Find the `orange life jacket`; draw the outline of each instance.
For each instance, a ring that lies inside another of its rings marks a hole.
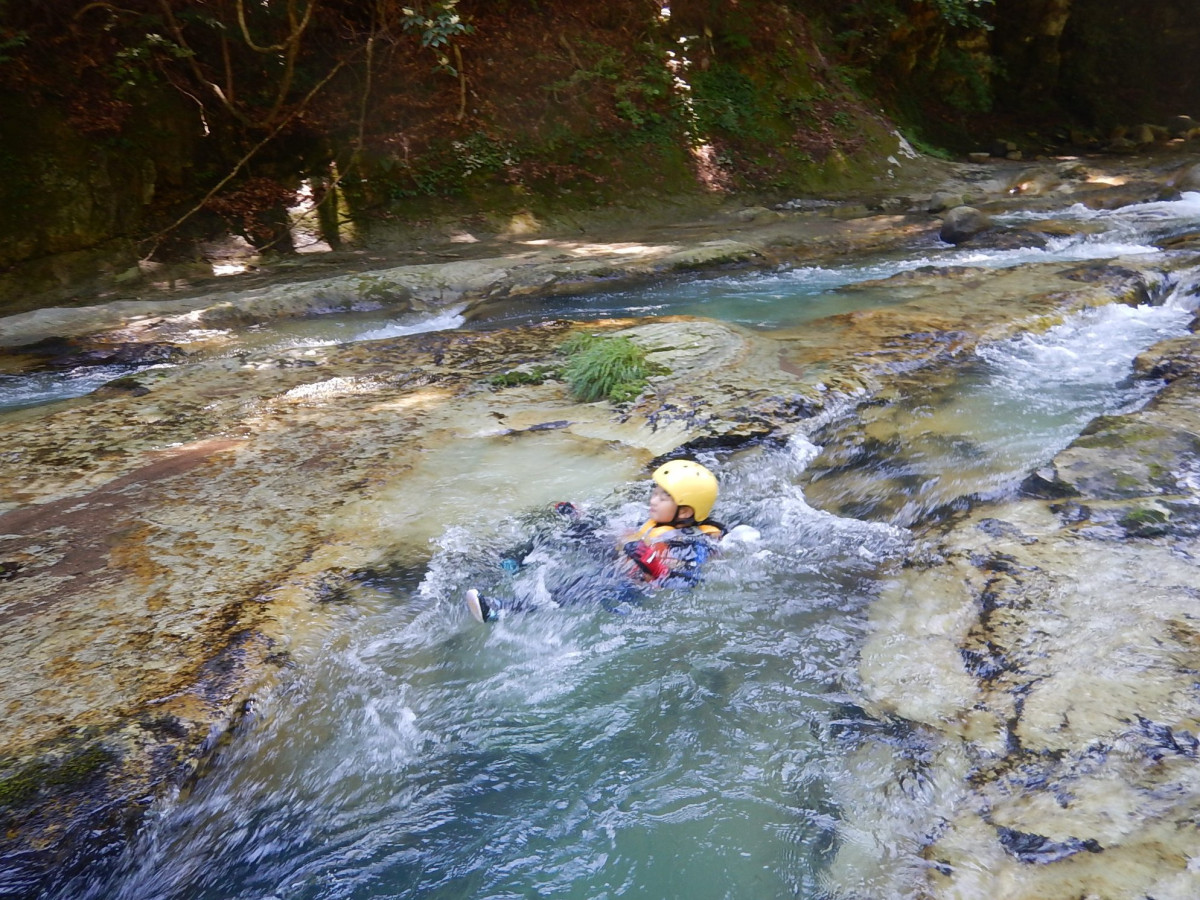
[[[672,532],[678,530],[681,526],[660,524],[653,519],[650,519],[640,527],[638,531],[628,536],[622,540],[622,544],[638,540],[649,542],[660,540]],[[725,530],[718,525],[705,522],[690,527],[696,527],[703,533],[717,540],[724,536]]]

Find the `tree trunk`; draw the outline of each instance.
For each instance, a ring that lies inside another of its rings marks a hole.
[[[1061,40],[1071,14],[1072,0],[1042,0],[1030,31],[1032,44],[1024,95],[1029,98],[1043,96],[1054,93],[1058,88],[1062,61]]]

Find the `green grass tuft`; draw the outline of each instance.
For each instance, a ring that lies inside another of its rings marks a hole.
[[[639,396],[644,389],[650,376],[665,373],[665,369],[647,360],[646,351],[626,337],[608,337],[591,334],[578,334],[564,343],[560,350],[567,358],[562,374],[570,389],[572,396],[583,402],[593,402],[606,399],[614,403],[628,402]]]

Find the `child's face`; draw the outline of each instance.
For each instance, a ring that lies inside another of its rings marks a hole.
[[[678,510],[678,506],[667,492],[657,484],[650,495],[649,506],[650,515],[653,520],[661,524],[669,524],[675,520]]]

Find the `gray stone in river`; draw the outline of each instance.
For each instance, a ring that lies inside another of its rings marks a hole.
[[[940,240],[956,245],[964,243],[977,235],[982,233],[991,227],[991,220],[985,213],[973,207],[959,206],[949,211],[944,218],[939,233]]]

